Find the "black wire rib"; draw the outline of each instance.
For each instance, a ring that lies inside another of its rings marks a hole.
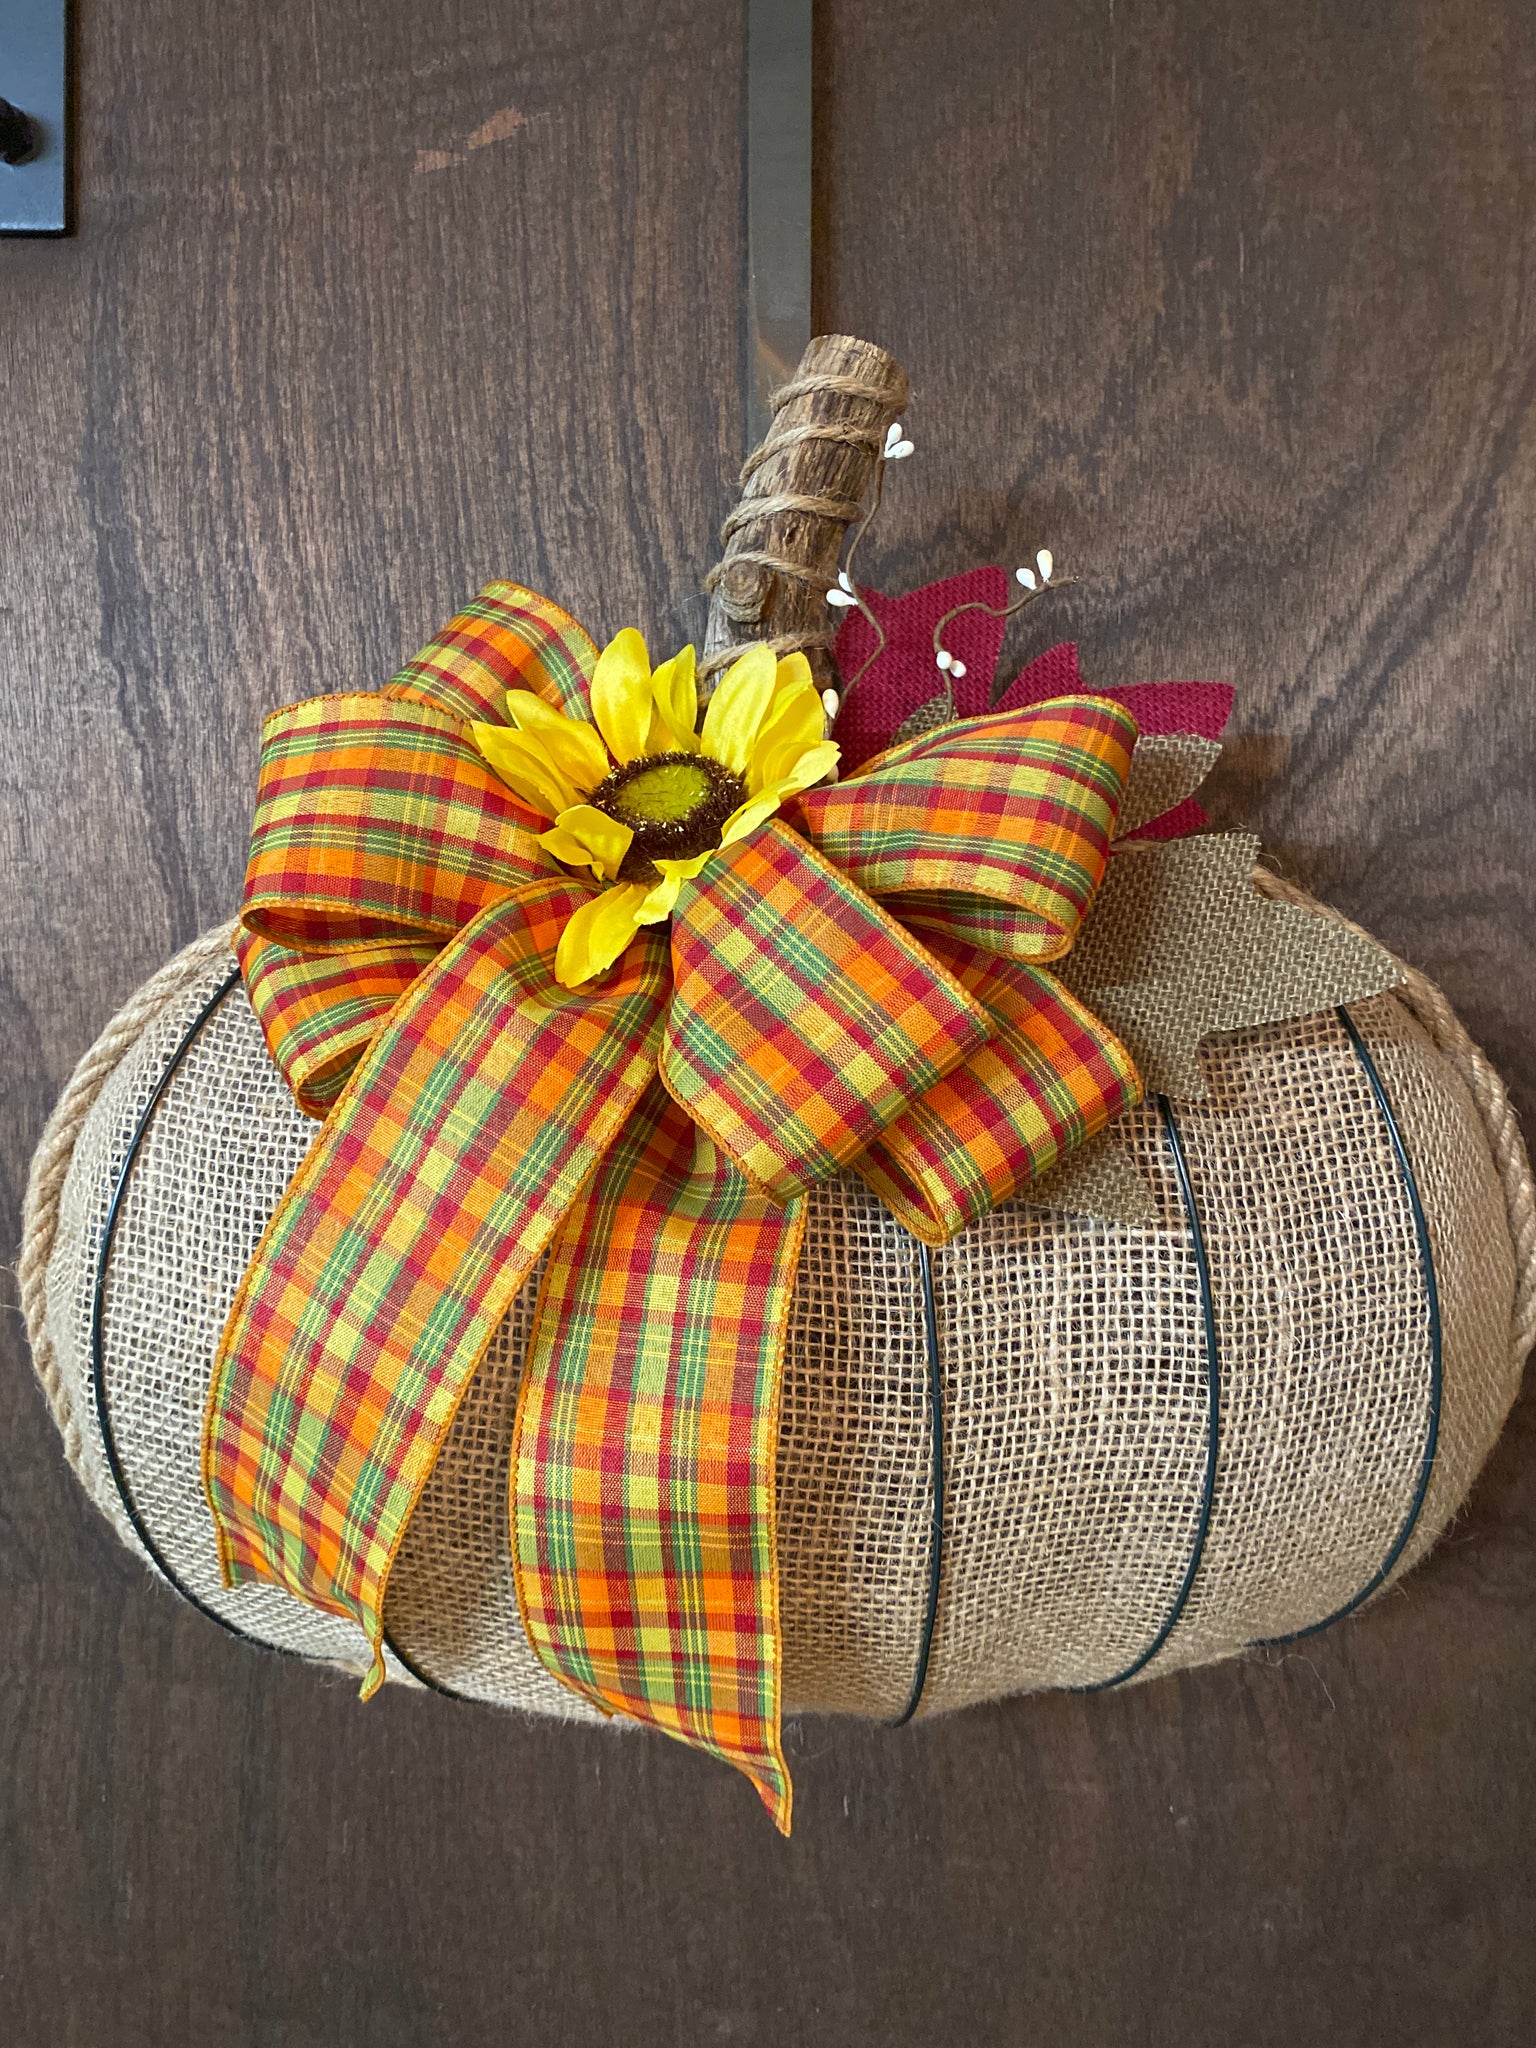
[[[125,1512],[141,1544],[165,1580],[193,1608],[238,1640],[283,1656],[302,1656],[298,1651],[253,1635],[206,1603],[177,1573],[155,1540],[135,1500],[119,1453],[107,1391],[104,1348],[104,1326],[106,1281],[118,1221],[127,1196],[130,1181],[150,1125],[174,1077],[208,1021],[241,980],[238,969],[231,973],[202,1007],[176,1047],[132,1133],[109,1204],[98,1254],[91,1312],[92,1388],[96,1415],[110,1474]],[[383,1643],[406,1671],[427,1689],[458,1701],[467,1698],[434,1679],[403,1652],[386,1630]]]
[[[118,1222],[127,1197],[131,1178],[151,1123],[173,1079],[205,1025],[242,978],[236,969],[224,980],[200,1010],[177,1045],[133,1131],[110,1199],[98,1252],[91,1312],[91,1363],[94,1406],[110,1474],[126,1514],[142,1546],[164,1579],[185,1601],[218,1626],[243,1641],[287,1655],[297,1654],[253,1636],[208,1604],[179,1576],[157,1543],[135,1499],[120,1456],[108,1400],[104,1350],[105,1293],[108,1270]]]
[[[945,1496],[944,1423],[942,1372],[939,1348],[931,1252],[926,1244],[919,1244],[930,1417],[932,1481],[930,1552],[926,1603],[912,1687],[905,1709],[890,1725],[899,1728],[910,1722],[917,1712],[925,1687],[935,1628],[942,1573]]]
[[[1433,1471],[1438,1443],[1443,1387],[1443,1335],[1437,1276],[1425,1212],[1399,1124],[1392,1109],[1376,1063],[1347,1010],[1340,1005],[1336,1013],[1362,1067],[1377,1108],[1381,1114],[1411,1212],[1425,1292],[1430,1342],[1430,1381],[1427,1425],[1414,1495],[1401,1526],[1385,1558],[1373,1577],[1352,1598],[1321,1621],[1281,1636],[1261,1639],[1249,1647],[1272,1647],[1293,1643],[1322,1631],[1361,1607],[1386,1581],[1401,1556],[1420,1518]]]
[[[1092,1693],[1122,1685],[1140,1673],[1164,1647],[1186,1608],[1204,1552],[1212,1514],[1220,1435],[1220,1368],[1213,1293],[1208,1256],[1181,1135],[1168,1097],[1159,1095],[1156,1106],[1171,1149],[1179,1191],[1189,1227],[1201,1299],[1206,1365],[1207,1397],[1206,1454],[1198,1519],[1185,1574],[1165,1619],[1148,1647],[1121,1671],[1105,1679],[1061,1690]]]
[[[395,1658],[409,1675],[427,1689],[446,1698],[467,1704],[480,1704],[470,1698],[436,1679],[402,1650],[397,1641],[386,1628],[382,1636],[383,1645]]]

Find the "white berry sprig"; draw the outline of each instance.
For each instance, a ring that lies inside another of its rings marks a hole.
[[[871,503],[853,532],[836,584],[825,593],[827,605],[837,611],[858,610],[870,626],[874,636],[874,648],[854,674],[846,680],[842,696],[828,687],[821,695],[829,730],[849,692],[885,648],[886,635],[876,615],[866,602],[850,573],[857,548],[882,504],[884,469],[889,462],[905,460],[914,453],[914,444],[899,421],[891,422],[877,460]]]
[[[1052,553],[1047,549],[1042,549],[1037,552],[1036,561],[1041,587],[1050,587],[1054,564]],[[1015,570],[1015,579],[1029,591],[1036,590],[1036,576],[1028,567],[1020,567]]]
[[[1048,591],[1063,588],[1075,579],[1054,577],[1054,557],[1049,549],[1043,548],[1036,553],[1034,570],[1021,566],[1014,571],[1014,578],[1022,588],[1022,594],[1005,607],[999,609],[976,599],[955,607],[941,617],[934,629],[933,640],[936,669],[951,679],[964,678],[966,666],[943,645],[943,634],[950,623],[965,612],[977,609],[1005,622]]]

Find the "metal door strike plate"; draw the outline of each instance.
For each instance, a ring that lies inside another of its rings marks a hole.
[[[67,232],[67,0],[0,0],[0,234],[63,234]]]

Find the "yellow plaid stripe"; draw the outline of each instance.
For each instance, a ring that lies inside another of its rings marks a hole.
[[[397,942],[335,954],[296,952],[243,930],[237,936],[235,948],[248,995],[274,1061],[306,1114],[322,1118],[340,1093],[348,1074],[417,976],[437,956],[436,942]]]
[[[518,1288],[654,1073],[666,988],[665,937],[648,933],[596,993],[562,990],[552,972],[560,929],[590,891],[567,881],[533,883],[477,916],[410,988],[363,1059],[274,1216],[233,1306],[210,1388],[204,1474],[227,1582],[269,1577],[319,1608],[356,1617],[378,1651],[387,1571],[469,1378]]]
[[[934,937],[929,942],[957,979],[985,1006],[995,1031],[991,1042],[905,1108],[857,1162],[857,1170],[897,1218],[923,1242],[940,1245],[999,1204],[1020,1193],[1142,1096],[1139,1078],[1127,1051],[1049,972]]]
[[[1006,903],[1012,915],[1015,950],[1042,963],[1066,952],[1102,878],[1136,735],[1135,720],[1108,698],[1064,698],[1012,714],[940,728],[880,757],[847,781],[805,794],[800,806],[810,839],[860,887],[898,910],[908,895]]]
[[[803,1203],[782,1208],[757,1191],[656,1083],[559,1229],[548,1265],[521,1393],[513,1458],[513,1528],[520,1600],[531,1641],[551,1670],[604,1707],[633,1714],[747,1772],[781,1829],[789,1831],[790,1788],[779,1739],[780,1654],[775,1573],[774,1471],[783,1340],[803,1224]]]
[[[598,653],[585,631],[555,603],[515,583],[494,580],[385,686],[381,694],[390,698],[414,698],[449,712],[457,722],[502,722],[502,700],[508,687],[528,688],[573,716],[590,717],[587,695]]]
[[[264,725],[257,807],[242,918],[247,930],[295,949],[371,946],[394,939],[446,939],[486,905],[552,865],[536,841],[541,823],[519,805],[451,715],[414,702],[363,695],[313,700],[274,714]]]
[[[664,1084],[755,1184],[782,1201],[855,1159],[906,1103],[981,1046],[991,1032],[986,1012],[891,918],[785,827],[776,823],[720,854],[680,896],[672,919],[674,990],[662,1055]]]

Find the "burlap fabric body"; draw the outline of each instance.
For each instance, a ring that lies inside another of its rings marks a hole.
[[[922,1713],[1041,1687],[1090,1687],[1195,1665],[1311,1627],[1360,1600],[1394,1552],[1420,1489],[1435,1397],[1429,1293],[1407,1186],[1362,1061],[1332,1013],[1211,1040],[1199,1054],[1209,1095],[1176,1109],[1210,1272],[1220,1410],[1213,1481],[1208,1485],[1210,1362],[1195,1244],[1168,1131],[1154,1104],[1116,1126],[1155,1195],[1158,1226],[1134,1230],[1013,1203],[932,1258],[943,1397],[945,1498],[942,1573]],[[221,1591],[199,1478],[199,1427],[215,1344],[244,1265],[316,1128],[296,1111],[236,985],[192,1038],[144,1130],[102,1260],[104,1234],[128,1147],[192,1022],[233,971],[223,934],[210,934],[155,979],[83,1063],[41,1147],[31,1192],[22,1281],[38,1367],[76,1472],[124,1541],[243,1635],[310,1657],[361,1668],[360,1636],[268,1587]],[[787,1708],[896,1718],[909,1703],[929,1593],[934,1466],[921,1252],[851,1175],[815,1192],[788,1344],[778,1480]],[[1516,1393],[1536,1298],[1530,1174],[1501,1087],[1431,986],[1413,975],[1402,990],[1352,1008],[1395,1112],[1427,1217],[1442,1322],[1438,1438],[1427,1490],[1390,1577],[1420,1559],[1464,1499]],[[409,1532],[389,1590],[391,1676],[542,1714],[596,1718],[537,1664],[521,1629],[508,1553],[508,1456],[532,1283],[476,1376]]]

